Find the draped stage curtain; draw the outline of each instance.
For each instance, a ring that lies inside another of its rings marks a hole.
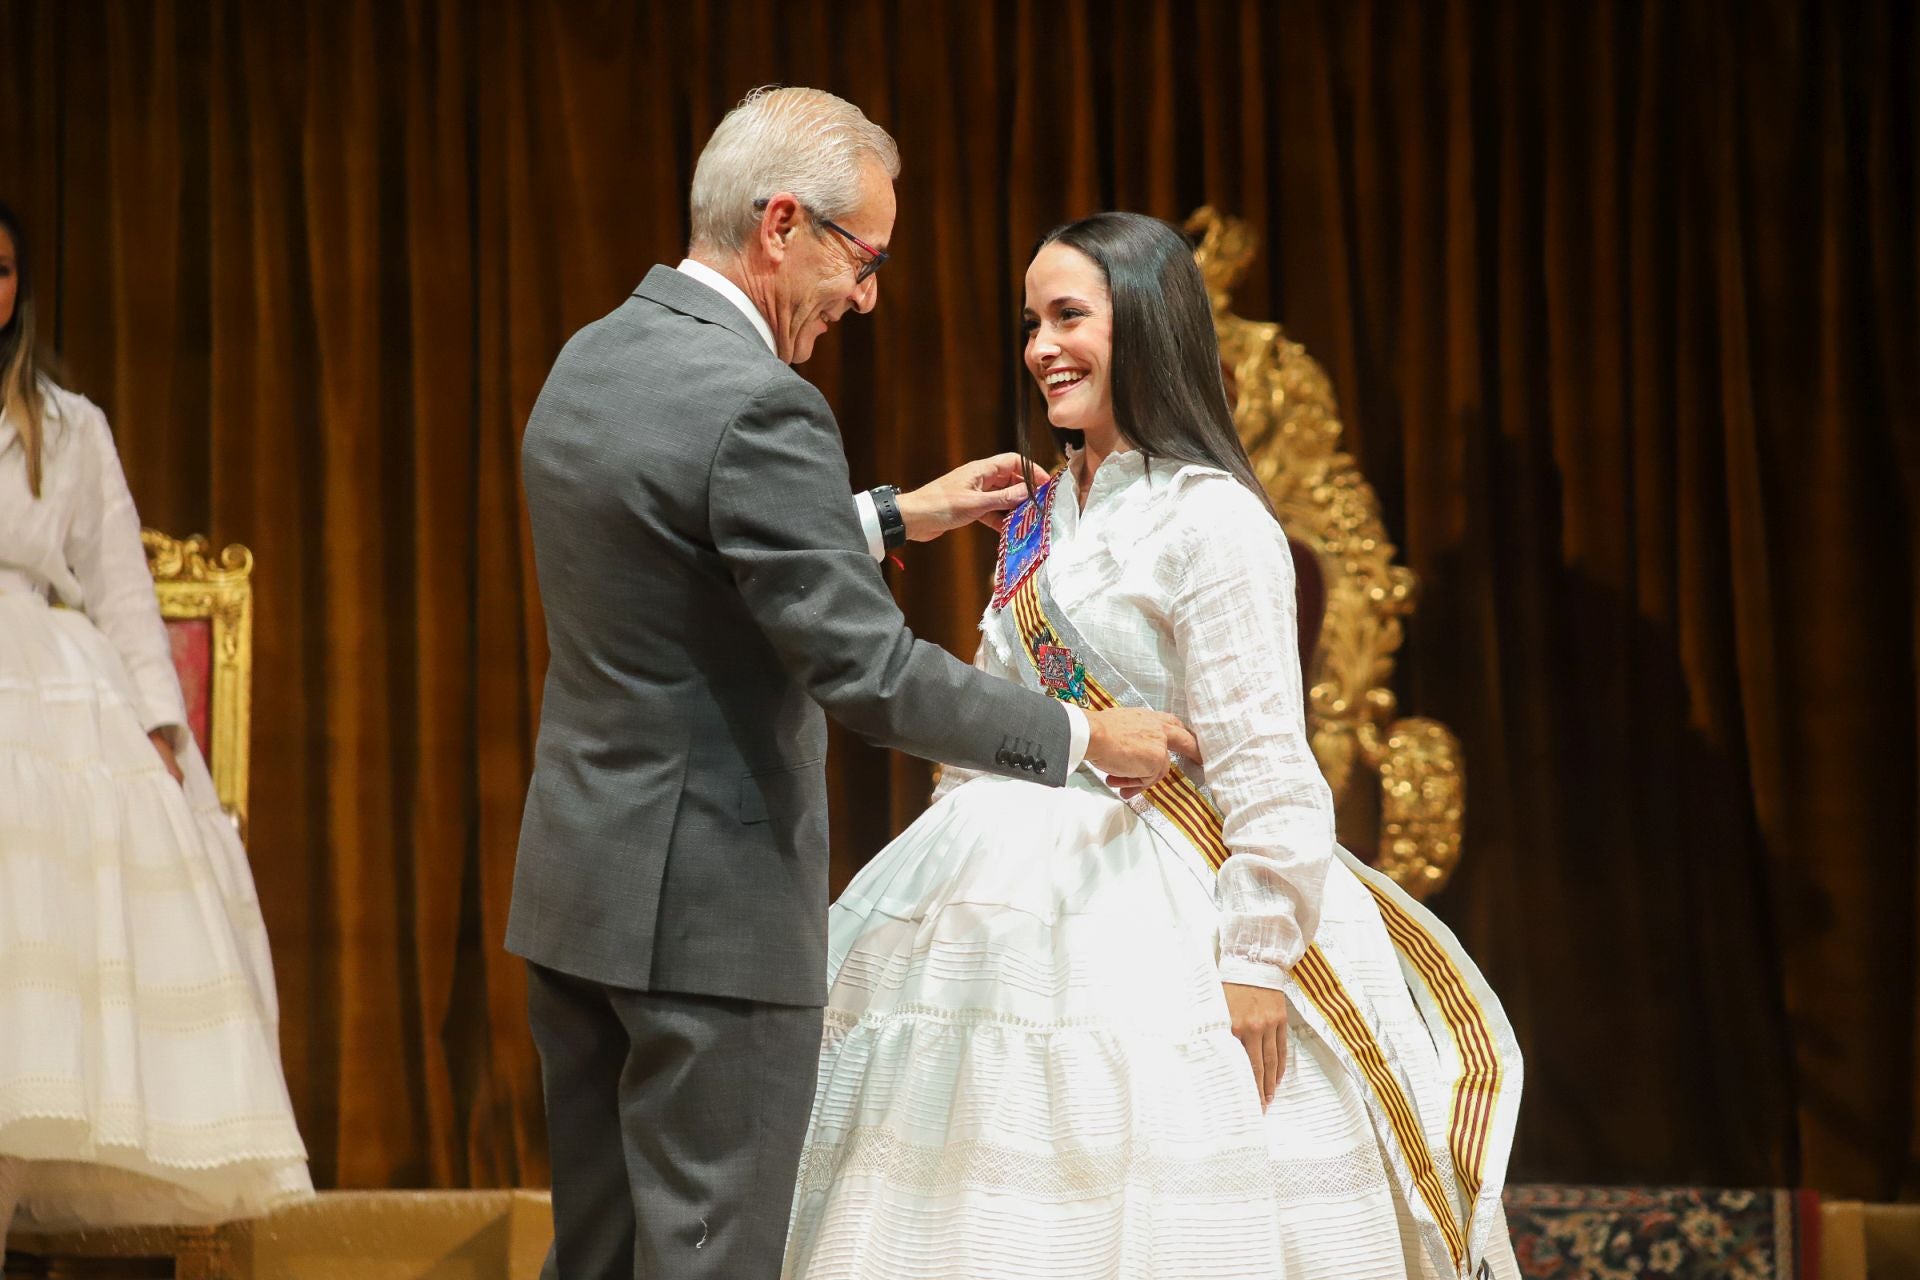
[[[1355,451],[1424,594],[1396,680],[1406,708],[1447,720],[1465,740],[1471,792],[1464,867],[1436,904],[1484,964],[1523,1035],[1529,1070],[1517,1178],[1799,1184],[1860,1196],[1920,1195],[1916,909],[1916,435],[1920,430],[1920,34],[1911,5],[1734,0],[1635,4],[766,0],[671,3],[0,1],[0,189],[38,235],[45,324],[80,387],[107,408],[146,522],[258,553],[252,855],[277,958],[289,1083],[325,1186],[537,1184],[548,1172],[521,966],[500,948],[545,652],[516,470],[517,436],[558,346],[684,246],[684,195],[698,146],[745,89],[770,80],[830,87],[859,103],[902,143],[901,216],[875,316],[848,322],[806,369],[839,411],[856,484],[917,482],[1010,442],[1014,319],[1027,249],[1047,225],[1107,206],[1179,218],[1204,201],[1251,219],[1267,243],[1237,310],[1279,320],[1330,368]],[[831,769],[841,879],[922,807],[928,769],[838,737]],[[908,551],[896,592],[922,633],[970,654],[992,548],[976,530]]]

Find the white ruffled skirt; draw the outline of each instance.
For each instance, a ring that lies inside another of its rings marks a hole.
[[[1291,1019],[1286,1069],[1273,1105],[1263,1115],[1246,1052],[1231,1033],[1217,966],[1212,874],[1194,852],[1171,849],[1111,793],[1083,775],[1059,790],[1001,778],[975,778],[934,806],[866,867],[832,909],[829,994],[817,1093],[793,1209],[785,1275],[796,1280],[948,1280],[955,1277],[1383,1280],[1436,1275],[1381,1151],[1362,1090],[1300,1016]],[[1378,1012],[1386,1048],[1411,1077],[1433,1080],[1441,1069],[1372,898],[1350,870],[1330,870],[1318,945],[1339,951]],[[1495,1275],[1518,1276],[1501,1222],[1488,1255]]]
[[[0,1156],[26,1159],[21,1225],[45,1227],[210,1223],[258,1214],[313,1194],[281,1069],[276,995],[264,927],[244,849],[219,805],[196,744],[178,752],[186,786],[175,784],[147,738],[120,657],[88,619],[25,593],[0,594]]]

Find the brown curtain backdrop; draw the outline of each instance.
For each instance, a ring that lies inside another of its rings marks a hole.
[[[252,854],[279,964],[287,1071],[323,1185],[454,1186],[542,1182],[547,1166],[521,969],[500,947],[545,652],[516,473],[517,435],[559,344],[682,249],[690,166],[713,124],[749,86],[776,80],[841,91],[897,134],[905,157],[899,224],[877,314],[848,324],[807,368],[840,413],[856,483],[915,482],[1010,442],[1012,323],[1027,248],[1045,226],[1107,206],[1178,218],[1204,201],[1251,218],[1268,242],[1241,313],[1281,319],[1333,372],[1354,449],[1425,592],[1396,681],[1408,709],[1445,718],[1465,739],[1472,791],[1465,867],[1437,904],[1483,961],[1526,1042],[1528,1093],[1514,1173],[1526,1179],[1803,1183],[1856,1196],[1920,1195],[1915,573],[1920,420],[1920,33],[1911,5],[1729,0],[1635,4],[769,0],[559,3],[0,0],[0,188],[39,235],[48,326],[80,387],[107,408],[148,523],[251,544],[259,557]],[[919,810],[928,770],[839,738],[832,768],[842,877]],[[897,593],[921,632],[970,653],[991,547],[977,531],[909,551]]]

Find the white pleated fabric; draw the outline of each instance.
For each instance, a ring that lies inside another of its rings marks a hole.
[[[1313,941],[1338,956],[1377,1020],[1383,1046],[1424,1095],[1441,1068],[1371,894],[1332,854],[1313,778],[1282,777],[1279,796],[1226,826],[1292,845],[1262,847],[1263,866],[1243,878],[1228,909],[1223,886],[1191,847],[1170,844],[1094,778],[1078,774],[1064,789],[949,771],[936,804],[862,871],[831,910],[829,999],[815,1106],[796,1191],[785,1275],[795,1280],[1299,1277],[1322,1280],[1437,1277],[1383,1155],[1360,1085],[1300,1018],[1294,1019],[1280,1092],[1263,1115],[1245,1051],[1230,1032],[1222,987],[1223,933],[1268,944],[1239,948],[1239,965]],[[1140,561],[1157,556],[1191,566],[1194,550],[1182,537],[1153,537],[1194,515],[1153,511],[1187,486],[1112,467],[1103,466],[1085,510],[1055,521],[1053,556],[1091,565],[1130,588],[1072,606],[1075,621],[1136,686],[1191,716],[1177,625],[1151,603],[1157,581],[1169,596],[1195,590],[1179,570]],[[1245,793],[1294,746],[1240,742]],[[1501,1223],[1488,1258],[1495,1276],[1518,1276]],[[1273,672],[1278,662],[1254,653],[1205,655]],[[1277,715],[1270,700],[1240,715],[1257,730]],[[1108,644],[1116,619],[1135,632],[1132,644]],[[1075,547],[1076,532],[1099,531],[1099,548]],[[1195,718],[1232,721],[1233,710],[1219,706]],[[1103,525],[1102,497],[1124,521]],[[1444,1140],[1444,1115],[1422,1118]],[[1275,642],[1293,650],[1290,624]]]
[[[0,594],[0,1004],[0,1154],[30,1160],[21,1221],[45,1227],[218,1221],[255,1215],[311,1194],[305,1156],[280,1070],[275,990],[264,928],[245,855],[193,741],[179,754],[185,789],[165,771],[130,702],[131,687],[114,651],[83,614],[51,608],[35,594]]]

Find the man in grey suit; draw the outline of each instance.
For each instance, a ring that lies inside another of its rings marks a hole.
[[[828,856],[823,709],[873,742],[962,765],[1059,786],[1081,760],[1143,786],[1193,741],[1172,718],[1135,710],[1086,713],[979,672],[909,634],[875,564],[885,544],[935,534],[1010,506],[1024,492],[1013,456],[976,463],[904,496],[882,489],[852,500],[839,430],[822,396],[792,369],[847,310],[870,311],[894,218],[895,144],[848,102],[811,89],[756,92],[724,119],[700,157],[693,182],[690,259],[654,269],[620,308],[576,334],[557,360],[524,433],[523,468],[552,657],[518,855],[507,945],[530,962],[530,1018],[541,1054],[554,1174],[555,1243],[546,1274],[570,1280],[776,1276],[814,1084],[823,1005]]]

